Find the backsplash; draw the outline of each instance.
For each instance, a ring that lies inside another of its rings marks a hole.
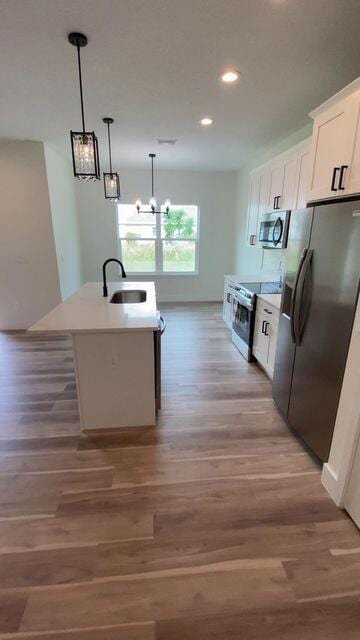
[[[274,250],[270,249],[264,249],[263,252],[261,268],[262,271],[270,272],[274,272],[278,276],[284,273],[286,254],[286,249],[278,249]]]

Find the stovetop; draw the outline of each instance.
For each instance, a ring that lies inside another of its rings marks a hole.
[[[252,294],[282,294],[282,284],[279,282],[253,282],[251,283],[239,283],[239,288],[243,289]]]

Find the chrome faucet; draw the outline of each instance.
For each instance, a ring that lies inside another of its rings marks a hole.
[[[122,274],[122,278],[126,278],[127,277],[122,262],[119,260],[114,258],[110,258],[105,261],[102,268],[103,272],[103,297],[107,297],[108,295],[107,283],[106,276],[106,269],[107,265],[111,262],[115,262],[119,264],[121,268]]]

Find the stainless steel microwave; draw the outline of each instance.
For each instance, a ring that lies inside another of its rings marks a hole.
[[[290,215],[290,211],[277,211],[274,212],[263,214],[260,224],[259,233],[259,243],[265,248],[278,249],[282,249],[286,248]]]

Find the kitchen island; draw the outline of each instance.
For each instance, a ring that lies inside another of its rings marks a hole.
[[[108,298],[102,295],[102,282],[88,283],[42,318],[28,330],[33,333],[63,333],[72,335],[81,428],[86,430],[148,425],[154,425],[156,421],[155,376],[155,346],[159,331],[154,282],[124,282],[108,283]],[[115,298],[130,301],[117,303],[111,302],[115,293]],[[143,301],[135,301],[137,297]]]

